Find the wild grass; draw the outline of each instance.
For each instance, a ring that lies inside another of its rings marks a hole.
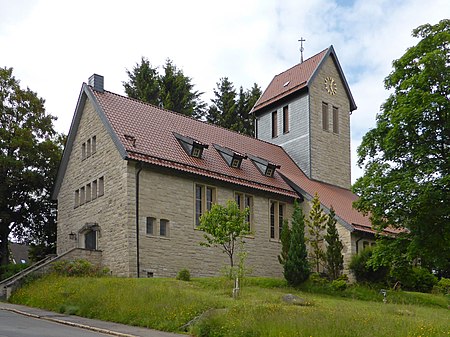
[[[180,333],[180,327],[206,311],[208,313],[189,329],[189,334],[196,336],[332,336],[352,336],[415,336],[450,336],[450,311],[447,307],[450,303],[449,296],[399,292],[388,295],[388,303],[384,305],[378,289],[351,287],[337,294],[322,286],[322,292],[313,292],[312,285],[305,285],[303,290],[289,288],[284,280],[265,278],[247,278],[242,286],[239,299],[233,300],[231,296],[232,283],[224,278],[200,278],[188,282],[171,279],[82,278],[72,278],[49,275],[26,286],[15,293],[11,299],[12,302],[88,317]],[[311,305],[299,306],[286,304],[280,299],[289,292],[302,298]]]

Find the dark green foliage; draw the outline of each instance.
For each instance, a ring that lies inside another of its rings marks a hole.
[[[331,207],[330,212],[328,216],[327,227],[327,233],[325,236],[325,241],[327,242],[326,259],[326,268],[328,272],[330,278],[333,280],[337,279],[340,275],[343,268],[343,254],[342,256],[343,245],[340,240],[336,225],[337,221],[335,217],[335,213],[333,207]]]
[[[291,240],[290,243],[287,258],[283,266],[284,270],[284,276],[290,286],[297,286],[308,279],[310,272],[310,268],[307,259],[307,253],[305,241],[305,236],[304,227],[305,229],[304,216],[302,210],[299,205],[297,199],[294,203],[294,210],[292,218]]]
[[[44,101],[29,89],[23,90],[12,74],[12,68],[0,68],[0,223],[0,266],[9,263],[8,237],[12,235],[20,242],[33,243],[53,250],[56,237],[56,206],[50,197],[62,153],[63,136],[57,134],[53,128],[53,121],[57,118],[45,113]]]
[[[240,87],[238,95],[237,94],[232,82],[226,77],[220,79],[214,92],[215,96],[209,109],[207,116],[207,121],[213,124],[244,134],[252,136],[254,135],[254,117],[250,112],[254,105],[261,95],[261,88],[255,83],[250,90],[244,90],[242,86]]]
[[[388,268],[384,267],[375,268],[368,264],[373,252],[372,248],[367,248],[357,254],[353,255],[350,263],[349,268],[354,274],[358,282],[365,282],[382,283],[386,282],[387,272],[388,274]]]
[[[89,277],[95,277],[104,276],[108,274],[109,270],[106,268],[102,268],[98,266],[94,265],[90,262],[82,259],[71,261],[59,261],[52,264],[52,271],[61,276]]]
[[[190,281],[191,278],[190,273],[188,269],[183,269],[179,271],[176,277],[177,280],[186,281]]]
[[[8,278],[18,273],[30,266],[27,264],[6,264],[8,265],[4,265],[0,266],[0,281]]]
[[[324,232],[328,218],[323,212],[320,202],[318,194],[316,193],[312,201],[312,206],[307,219],[306,220],[308,231],[308,242],[312,249],[311,254],[311,258],[312,262],[316,269],[316,273],[320,272],[320,265],[322,265],[326,258],[323,248]]]
[[[419,27],[413,31],[413,36],[421,39],[416,46],[409,48],[403,56],[393,62],[393,70],[385,80],[385,86],[393,92],[383,105],[377,116],[377,126],[365,135],[358,150],[358,164],[365,167],[364,176],[358,179],[352,188],[360,197],[355,206],[364,213],[369,214],[376,229],[383,230],[388,225],[408,229],[404,233],[406,258],[410,263],[419,258],[422,266],[429,270],[435,270],[442,276],[450,273],[450,165],[448,151],[450,147],[450,123],[449,119],[450,105],[449,95],[450,81],[449,60],[450,48],[450,20],[446,19],[433,26],[428,24]],[[391,256],[387,256],[388,252],[376,251],[384,254],[386,260],[393,259],[397,253],[395,249],[390,249]],[[395,245],[394,240],[384,246],[390,244]]]
[[[415,291],[422,292],[430,292],[433,288],[438,282],[437,277],[432,274],[427,270],[423,268],[417,267],[409,268],[404,269],[402,274],[392,275],[396,277],[392,280],[400,282],[402,289],[405,290]]]
[[[450,279],[446,278],[441,278],[437,284],[435,288],[437,289],[437,291],[441,293],[446,295],[450,295]]]
[[[123,82],[126,94],[130,97],[162,107],[166,109],[199,119],[204,116],[206,104],[200,100],[202,93],[194,90],[194,86],[190,77],[185,76],[182,70],[177,68],[173,61],[167,59],[163,67],[163,74],[159,74],[157,68],[153,68],[148,60],[143,57],[140,64],[136,64],[132,71],[127,70],[127,74],[129,78],[129,82]]]
[[[279,263],[282,265],[284,265],[288,257],[289,250],[291,237],[291,231],[287,220],[286,219],[283,223],[281,235],[280,239],[282,247],[281,249],[281,253],[278,257]]]

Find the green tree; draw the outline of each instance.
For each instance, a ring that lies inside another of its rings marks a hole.
[[[339,237],[336,225],[335,210],[331,207],[327,219],[328,217],[326,226],[327,232],[325,236],[325,240],[327,244],[326,257],[326,268],[328,272],[331,279],[333,280],[337,279],[340,275],[343,268],[343,254],[342,256],[343,245]]]
[[[229,200],[226,206],[223,206],[219,204],[213,204],[210,211],[208,211],[201,216],[199,229],[205,232],[204,237],[206,241],[199,244],[207,247],[216,246],[220,246],[224,252],[228,255],[230,262],[230,275],[231,277],[234,265],[234,256],[237,246],[238,240],[242,241],[243,236],[250,234],[249,225],[246,219],[247,219],[249,212],[248,208],[241,210],[235,201]]]
[[[239,93],[237,93],[232,82],[226,77],[220,79],[214,92],[215,96],[209,109],[207,116],[207,121],[213,124],[244,134],[252,136],[254,135],[254,117],[250,112],[254,105],[261,95],[261,88],[255,83],[251,89],[245,91],[242,85],[239,89]]]
[[[138,62],[132,70],[133,71],[126,70],[127,74],[129,78],[129,82],[122,82],[126,93],[128,97],[136,99],[156,105],[159,105],[160,101],[159,99],[160,95],[159,75],[157,68],[152,67],[148,59],[142,57],[140,65]]]
[[[130,97],[162,107],[166,109],[199,119],[203,117],[205,113],[206,105],[199,97],[203,94],[194,90],[194,86],[190,77],[185,76],[182,70],[177,68],[173,61],[167,59],[163,67],[163,74],[158,73],[158,68],[152,67],[149,61],[143,57],[140,64],[136,64],[132,71],[127,70],[127,74],[129,78],[129,82],[123,82],[126,94]]]
[[[297,286],[308,279],[310,273],[310,269],[307,257],[307,251],[305,241],[305,229],[304,216],[297,200],[294,203],[294,210],[292,218],[292,223],[291,236],[287,258],[283,265],[284,271],[284,276],[288,283],[293,286]]]
[[[50,195],[61,156],[60,137],[53,128],[53,122],[56,118],[45,112],[44,101],[29,89],[23,90],[12,74],[13,68],[0,68],[0,215],[0,264],[5,266],[9,261],[8,239],[11,234],[21,241],[30,242],[40,244],[54,245],[55,237],[55,206],[50,199]],[[47,238],[38,237],[45,231],[49,234]]]
[[[221,126],[228,129],[231,129],[236,121],[235,115],[236,107],[236,92],[234,88],[233,83],[229,81],[228,76],[220,79],[214,92],[215,98],[211,100],[213,104],[209,108],[207,117],[207,121],[210,123]]]
[[[376,127],[365,135],[358,149],[358,163],[361,168],[365,165],[363,176],[357,180],[352,189],[361,197],[355,204],[356,208],[365,214],[369,214],[374,227],[380,231],[389,226],[404,229],[400,236],[408,243],[402,253],[407,255],[409,262],[419,258],[423,267],[439,271],[441,274],[450,273],[450,162],[448,153],[450,148],[450,127],[449,123],[450,103],[450,20],[446,19],[435,25],[425,24],[413,30],[413,36],[421,39],[417,45],[409,48],[401,58],[393,62],[393,71],[385,78],[385,86],[393,92],[382,106],[376,118]],[[387,250],[395,253],[400,253],[393,250]]]
[[[281,242],[282,247],[281,249],[281,253],[278,257],[279,263],[282,265],[284,265],[288,258],[289,248],[290,248],[291,232],[287,221],[285,220],[283,223],[280,240]]]
[[[191,82],[191,78],[184,75],[182,71],[176,67],[170,59],[167,59],[165,65],[163,66],[164,74],[159,77],[160,97],[161,105],[166,109],[199,119],[200,119],[204,116],[206,104],[200,100],[202,93],[193,90],[194,86]]]
[[[324,231],[326,227],[327,217],[323,212],[317,192],[312,201],[312,207],[309,213],[308,219],[306,219],[308,230],[308,241],[312,249],[311,256],[312,261],[316,268],[316,272],[320,272],[320,266],[325,259],[325,253],[323,249]]]

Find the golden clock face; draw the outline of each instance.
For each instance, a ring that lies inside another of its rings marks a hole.
[[[333,77],[326,77],[325,82],[325,88],[330,95],[335,95],[337,91],[337,84]]]

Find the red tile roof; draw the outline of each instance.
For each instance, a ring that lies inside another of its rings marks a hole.
[[[255,105],[253,109],[254,112],[282,98],[307,86],[310,79],[322,60],[328,52],[329,47],[321,52],[285,71],[275,76],[269,85]]]
[[[106,91],[98,92],[86,86],[93,94],[115,133],[127,152],[128,158],[148,163],[244,186],[292,197],[298,196],[294,189],[282,178],[281,174],[294,183],[302,190],[306,196],[312,197],[317,192],[323,205],[328,208],[333,206],[337,215],[350,225],[356,224],[367,231],[373,232],[369,219],[353,209],[352,203],[357,197],[351,191],[309,179],[304,174],[284,150],[279,146],[247,136],[213,125],[209,124],[132,99]],[[244,159],[240,169],[229,167],[212,144],[217,144],[243,154],[248,154],[260,157],[280,166],[273,178],[262,175],[250,159]],[[189,156],[183,149],[172,132],[188,136],[210,146],[203,151],[203,155],[201,159]]]

